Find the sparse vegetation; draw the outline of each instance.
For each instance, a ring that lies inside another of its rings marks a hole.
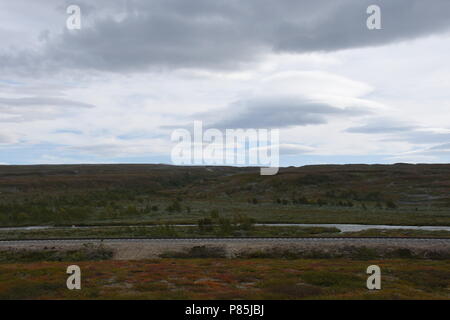
[[[330,259],[343,258],[353,260],[389,259],[428,259],[441,260],[450,259],[450,252],[446,251],[438,251],[433,249],[425,250],[413,250],[406,248],[398,248],[394,249],[386,248],[374,248],[363,246],[348,246],[341,248],[335,248],[334,250],[315,248],[316,249],[301,250],[294,248],[288,248],[276,246],[262,249],[256,249],[250,248],[237,253],[237,257],[246,259],[250,258],[253,259],[257,258],[262,259]]]
[[[0,263],[17,263],[26,262],[49,261],[94,261],[107,260],[112,258],[113,254],[112,250],[106,248],[102,246],[86,244],[81,249],[67,250],[63,251],[49,248],[44,250],[26,249],[19,249],[13,250],[9,249],[5,250],[0,250]]]
[[[226,251],[224,247],[218,246],[206,246],[196,246],[192,247],[187,250],[183,251],[169,251],[165,252],[160,255],[161,258],[226,258]]]

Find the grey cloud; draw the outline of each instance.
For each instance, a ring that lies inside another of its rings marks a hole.
[[[450,133],[440,132],[415,124],[410,124],[403,121],[399,121],[385,118],[373,119],[365,125],[356,127],[349,128],[344,131],[352,133],[372,134],[387,135],[387,137],[382,139],[382,141],[406,141],[415,144],[423,144],[444,143],[450,141]]]
[[[35,97],[13,98],[4,98],[0,97],[0,109],[2,105],[7,107],[10,106],[31,106],[48,105],[62,107],[69,107],[90,108],[95,107],[91,104],[90,104],[69,100],[60,98],[44,97]]]
[[[14,140],[11,136],[4,134],[0,133],[0,144],[5,144],[14,142]]]
[[[305,146],[297,144],[281,144],[279,147],[280,154],[283,155],[295,155],[306,154],[314,151],[315,150],[313,147]]]
[[[208,127],[221,129],[232,128],[284,128],[288,127],[325,124],[329,117],[352,116],[356,116],[368,114],[368,111],[361,108],[339,108],[326,104],[293,97],[271,97],[273,98],[246,100],[233,103],[228,108],[204,113],[199,113],[192,116],[196,120],[201,120],[205,121]]]
[[[67,147],[66,149],[70,151],[83,152],[90,153],[102,156],[111,155],[116,155],[124,152],[123,150],[123,146],[122,145],[122,149],[120,145],[114,144],[94,144],[96,145],[79,146],[75,146]]]
[[[0,97],[0,122],[18,122],[55,119],[68,114],[72,110],[77,110],[80,108],[94,108],[94,105],[62,98],[48,97],[33,97],[11,98],[6,98]]]
[[[353,127],[346,129],[346,132],[354,133],[375,134],[399,133],[412,131],[420,127],[406,123],[383,118],[384,119],[378,119],[374,120],[364,125],[356,127]]]
[[[118,72],[140,71],[150,68],[237,68],[246,63],[254,61],[261,55],[272,52],[295,52],[328,51],[359,47],[379,45],[414,38],[448,30],[450,26],[448,15],[450,11],[450,2],[446,0],[435,0],[431,3],[423,0],[345,0],[341,1],[329,0],[282,0],[278,1],[268,0],[197,0],[188,2],[184,0],[135,0],[113,5],[108,1],[101,1],[95,5],[90,2],[78,1],[81,6],[88,5],[90,25],[76,32],[64,30],[62,34],[49,38],[41,51],[25,50],[12,53],[0,53],[0,70],[11,70],[17,73],[38,72],[45,73],[66,68],[71,69],[94,70]],[[382,30],[371,31],[366,28],[366,7],[378,3],[382,9]],[[117,19],[113,13],[106,12],[124,13],[123,19]]]
[[[433,157],[441,159],[445,159],[446,157],[450,156],[450,143],[445,143],[447,144],[442,144],[427,148],[421,149],[416,150],[405,154],[401,154],[401,156],[411,157],[412,156],[420,156]]]
[[[447,144],[443,144],[435,146],[429,149],[429,150],[446,151],[450,151],[450,143],[445,143]]]
[[[414,143],[421,144],[444,143],[450,141],[450,133],[442,133],[424,129],[422,130],[418,130],[412,131],[407,133],[402,136],[397,137],[395,140],[405,140]]]
[[[0,91],[5,95],[9,95],[13,96],[15,95],[33,97],[40,96],[53,97],[59,97],[64,96],[64,91],[70,87],[63,85],[59,84],[49,83],[42,82],[38,84],[12,83],[0,83]]]
[[[69,152],[73,152],[77,154],[92,154],[98,156],[120,156],[141,155],[148,154],[152,151],[148,149],[148,144],[146,143],[128,144],[130,143],[124,144],[117,141],[110,143],[97,143],[89,145],[76,146],[72,146],[64,147],[63,149]]]

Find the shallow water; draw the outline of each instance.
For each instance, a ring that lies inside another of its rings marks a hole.
[[[436,231],[450,231],[450,226],[404,226],[382,225],[371,225],[349,224],[260,224],[266,226],[289,226],[312,227],[334,227],[338,229],[342,232],[354,232],[367,230],[372,229],[406,229],[413,230]]]
[[[334,227],[338,229],[342,232],[355,232],[367,230],[372,229],[406,229],[413,230],[436,231],[450,231],[450,226],[405,226],[383,225],[373,225],[351,224],[298,224],[294,223],[292,224],[254,224],[257,226],[272,226],[289,227],[293,226],[304,227]],[[104,227],[115,227],[113,226],[79,226],[65,227],[43,226],[28,226],[26,227],[14,227],[0,228],[0,231],[31,230],[61,229],[84,229]],[[176,226],[198,226],[191,223],[191,225],[173,225]],[[150,225],[146,227],[156,227],[151,225]],[[133,225],[133,227],[138,227],[138,225]]]

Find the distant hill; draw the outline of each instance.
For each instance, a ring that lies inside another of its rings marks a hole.
[[[424,164],[366,165],[362,164],[342,165],[318,165],[281,168],[276,176],[260,176],[258,168],[252,167],[190,166],[177,166],[158,164],[110,164],[81,165],[42,165],[20,166],[0,166],[0,192],[7,193],[42,191],[55,192],[82,189],[97,189],[101,188],[114,189],[129,188],[156,191],[176,191],[192,197],[216,197],[221,196],[256,197],[260,198],[281,196],[285,198],[293,198],[297,195],[314,199],[321,198],[328,200],[336,199],[362,201],[378,201],[394,200],[402,204],[444,206],[450,206],[450,164]]]
[[[450,164],[340,165],[321,165],[281,168],[276,176],[261,176],[257,167],[174,166],[166,165],[124,164],[102,165],[58,165],[0,166],[0,226],[44,224],[96,223],[195,223],[202,217],[217,216],[216,209],[222,216],[244,215],[260,221],[279,222],[316,222],[414,224],[421,225],[450,224]]]

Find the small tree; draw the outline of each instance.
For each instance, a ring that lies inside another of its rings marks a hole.
[[[392,200],[388,200],[386,203],[386,207],[390,209],[397,209],[398,207]]]
[[[211,209],[210,215],[211,219],[217,220],[219,217],[219,211],[217,209],[213,209],[212,211]]]
[[[207,218],[203,218],[198,221],[198,227],[200,232],[205,232],[214,230],[213,229],[213,224],[211,219]]]
[[[218,222],[219,222],[220,233],[225,235],[229,235],[232,231],[233,230],[230,219],[224,217],[220,217]]]

